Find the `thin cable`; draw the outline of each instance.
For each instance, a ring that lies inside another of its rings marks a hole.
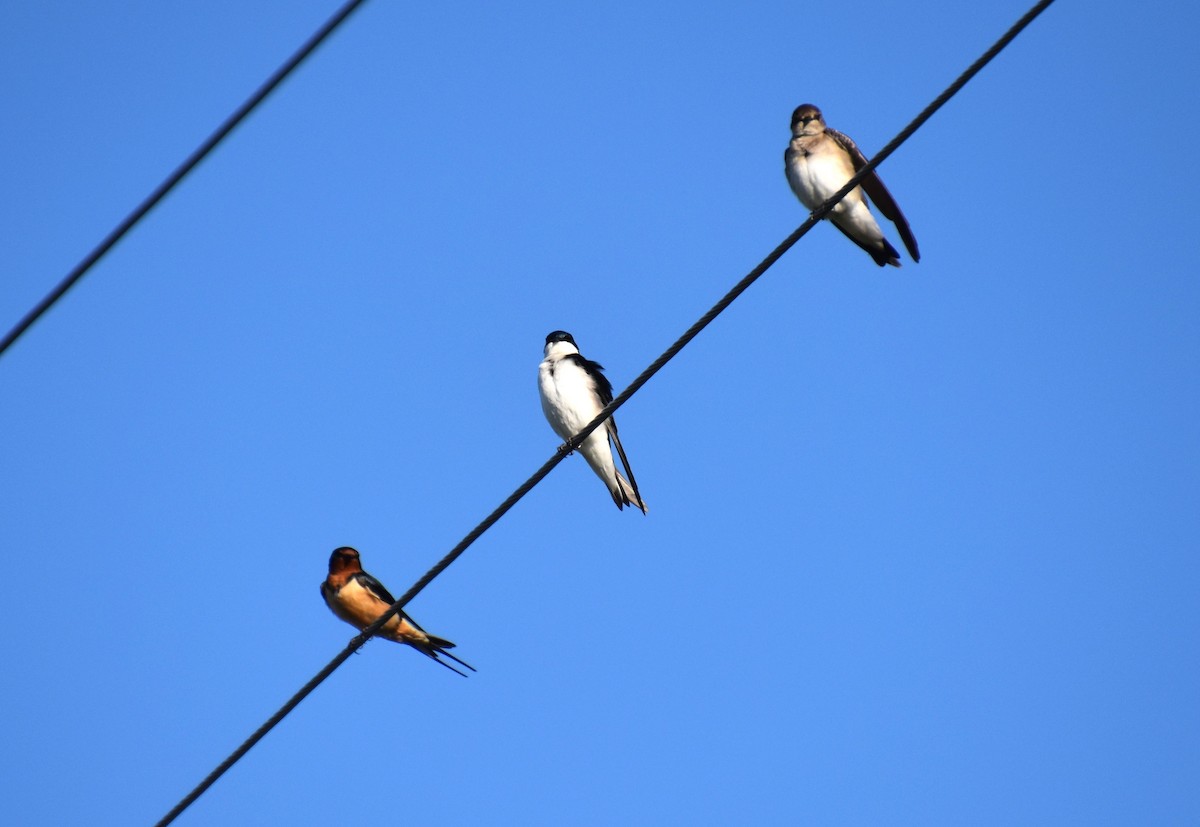
[[[890,142],[841,189],[814,211],[806,221],[790,235],[647,368],[585,427],[566,443],[530,477],[469,533],[374,622],[351,640],[348,645],[211,773],[155,827],[165,827],[230,768],[389,620],[457,559],[471,545],[544,478],[593,431],[620,407],[783,255],[867,175],[892,153],[1055,0],[1041,0]]]
[[[751,285],[869,174],[902,144],[1044,10],[1055,0],[1040,0],[987,51],[969,67],[837,192],[811,213],[810,217],[780,244],[755,268],[739,282],[601,411],[593,420],[559,449],[558,453],[549,460],[418,581],[374,623],[362,632],[368,636],[379,628],[421,591],[535,486],[569,453],[577,449],[588,436],[628,400]]]
[[[365,0],[349,0],[282,65],[181,164],[81,261],[33,308],[0,341],[0,356],[35,322],[47,311],[143,218],[233,130]]]

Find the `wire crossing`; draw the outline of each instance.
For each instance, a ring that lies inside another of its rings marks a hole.
[[[33,308],[0,340],[0,356],[96,264],[113,247],[137,224],[260,104],[365,0],[349,0],[331,17],[235,111],[148,196],[131,212]]]
[[[1055,0],[1040,0],[982,55],[921,112],[836,193],[810,214],[808,219],[781,243],[756,267],[732,288],[589,423],[565,444],[410,588],[372,624],[353,637],[342,651],[311,679],[160,821],[155,827],[166,827],[282,720],[390,619],[434,580],[522,498],[537,485],[590,434],[626,402],[693,339],[743,293],[871,172],[897,149],[1048,7]]]

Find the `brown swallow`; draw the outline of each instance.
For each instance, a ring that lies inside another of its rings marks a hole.
[[[791,124],[792,138],[785,152],[785,172],[793,192],[808,209],[814,210],[843,187],[855,173],[869,161],[847,135],[827,127],[819,109],[811,104],[802,104],[793,113]],[[857,187],[845,196],[826,216],[842,232],[870,255],[877,265],[901,266],[898,253],[886,239],[868,208],[866,198],[870,199],[884,216],[893,222],[914,262],[920,261],[917,243],[903,214],[877,174],[873,170]]]
[[[349,547],[339,547],[330,556],[328,576],[321,585],[321,595],[332,612],[340,619],[361,630],[373,623],[396,601],[381,583],[362,569],[359,552]],[[456,647],[454,643],[427,633],[401,609],[383,625],[376,634],[393,641],[409,645],[460,675],[467,675],[439,658],[444,655],[472,672],[476,669],[445,650]]]

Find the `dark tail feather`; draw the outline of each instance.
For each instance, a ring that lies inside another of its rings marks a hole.
[[[454,655],[446,651],[441,651],[438,653],[453,660],[467,669],[473,672],[478,672],[473,666]]]
[[[469,676],[465,672],[461,671],[450,664],[440,659],[437,653],[427,652],[422,650],[424,655],[425,654],[439,664],[448,669],[465,678]]]
[[[622,494],[630,505],[638,508],[646,515],[647,509],[640,495],[637,484],[616,430],[615,424],[610,421],[610,430],[609,434],[616,449],[624,469],[628,477],[627,488],[621,484],[626,482],[619,473],[616,474],[618,485],[622,489]],[[622,507],[619,501],[618,508]]]
[[[863,242],[837,223],[831,221],[835,227],[854,243],[870,255],[876,264],[881,267],[889,264],[896,267],[901,267],[898,252],[886,238],[881,238],[882,248],[875,247]]]
[[[458,669],[446,661],[442,660],[440,656],[444,656],[451,659],[466,668],[473,672],[477,671],[474,667],[459,658],[440,648],[429,648],[416,645],[412,647],[444,667],[464,677],[469,677],[466,673]]]
[[[473,666],[447,651],[456,645],[452,642],[426,633],[429,643],[428,647],[422,646],[414,647],[443,666],[467,678],[469,676],[442,660],[438,656],[444,656],[454,661],[472,672],[477,671]]]

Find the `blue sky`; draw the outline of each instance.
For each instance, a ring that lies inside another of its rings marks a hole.
[[[1192,201],[1200,176],[1190,154],[1200,80],[1192,4],[1058,3],[880,169],[921,242],[922,263],[882,271],[831,227],[819,226],[619,413],[623,439],[651,513],[619,513],[580,457],[569,459],[408,608],[480,670],[466,681],[387,641],[370,642],[176,822],[180,824],[470,823],[1183,824],[1200,820],[1200,470],[1200,306]],[[878,149],[1027,8],[1023,3],[805,4],[418,4],[370,3],[0,361],[0,543],[12,565],[4,608],[0,795],[14,824],[153,823],[344,646],[354,632],[327,612],[316,590],[334,546],[357,546],[368,569],[399,594],[547,458],[558,443],[539,411],[535,378],[545,333],[566,328],[620,389],[806,217],[782,176],[791,109],[810,100],[868,153]],[[0,327],[16,321],[330,14],[331,3],[11,3],[0,16],[1,178]]]

